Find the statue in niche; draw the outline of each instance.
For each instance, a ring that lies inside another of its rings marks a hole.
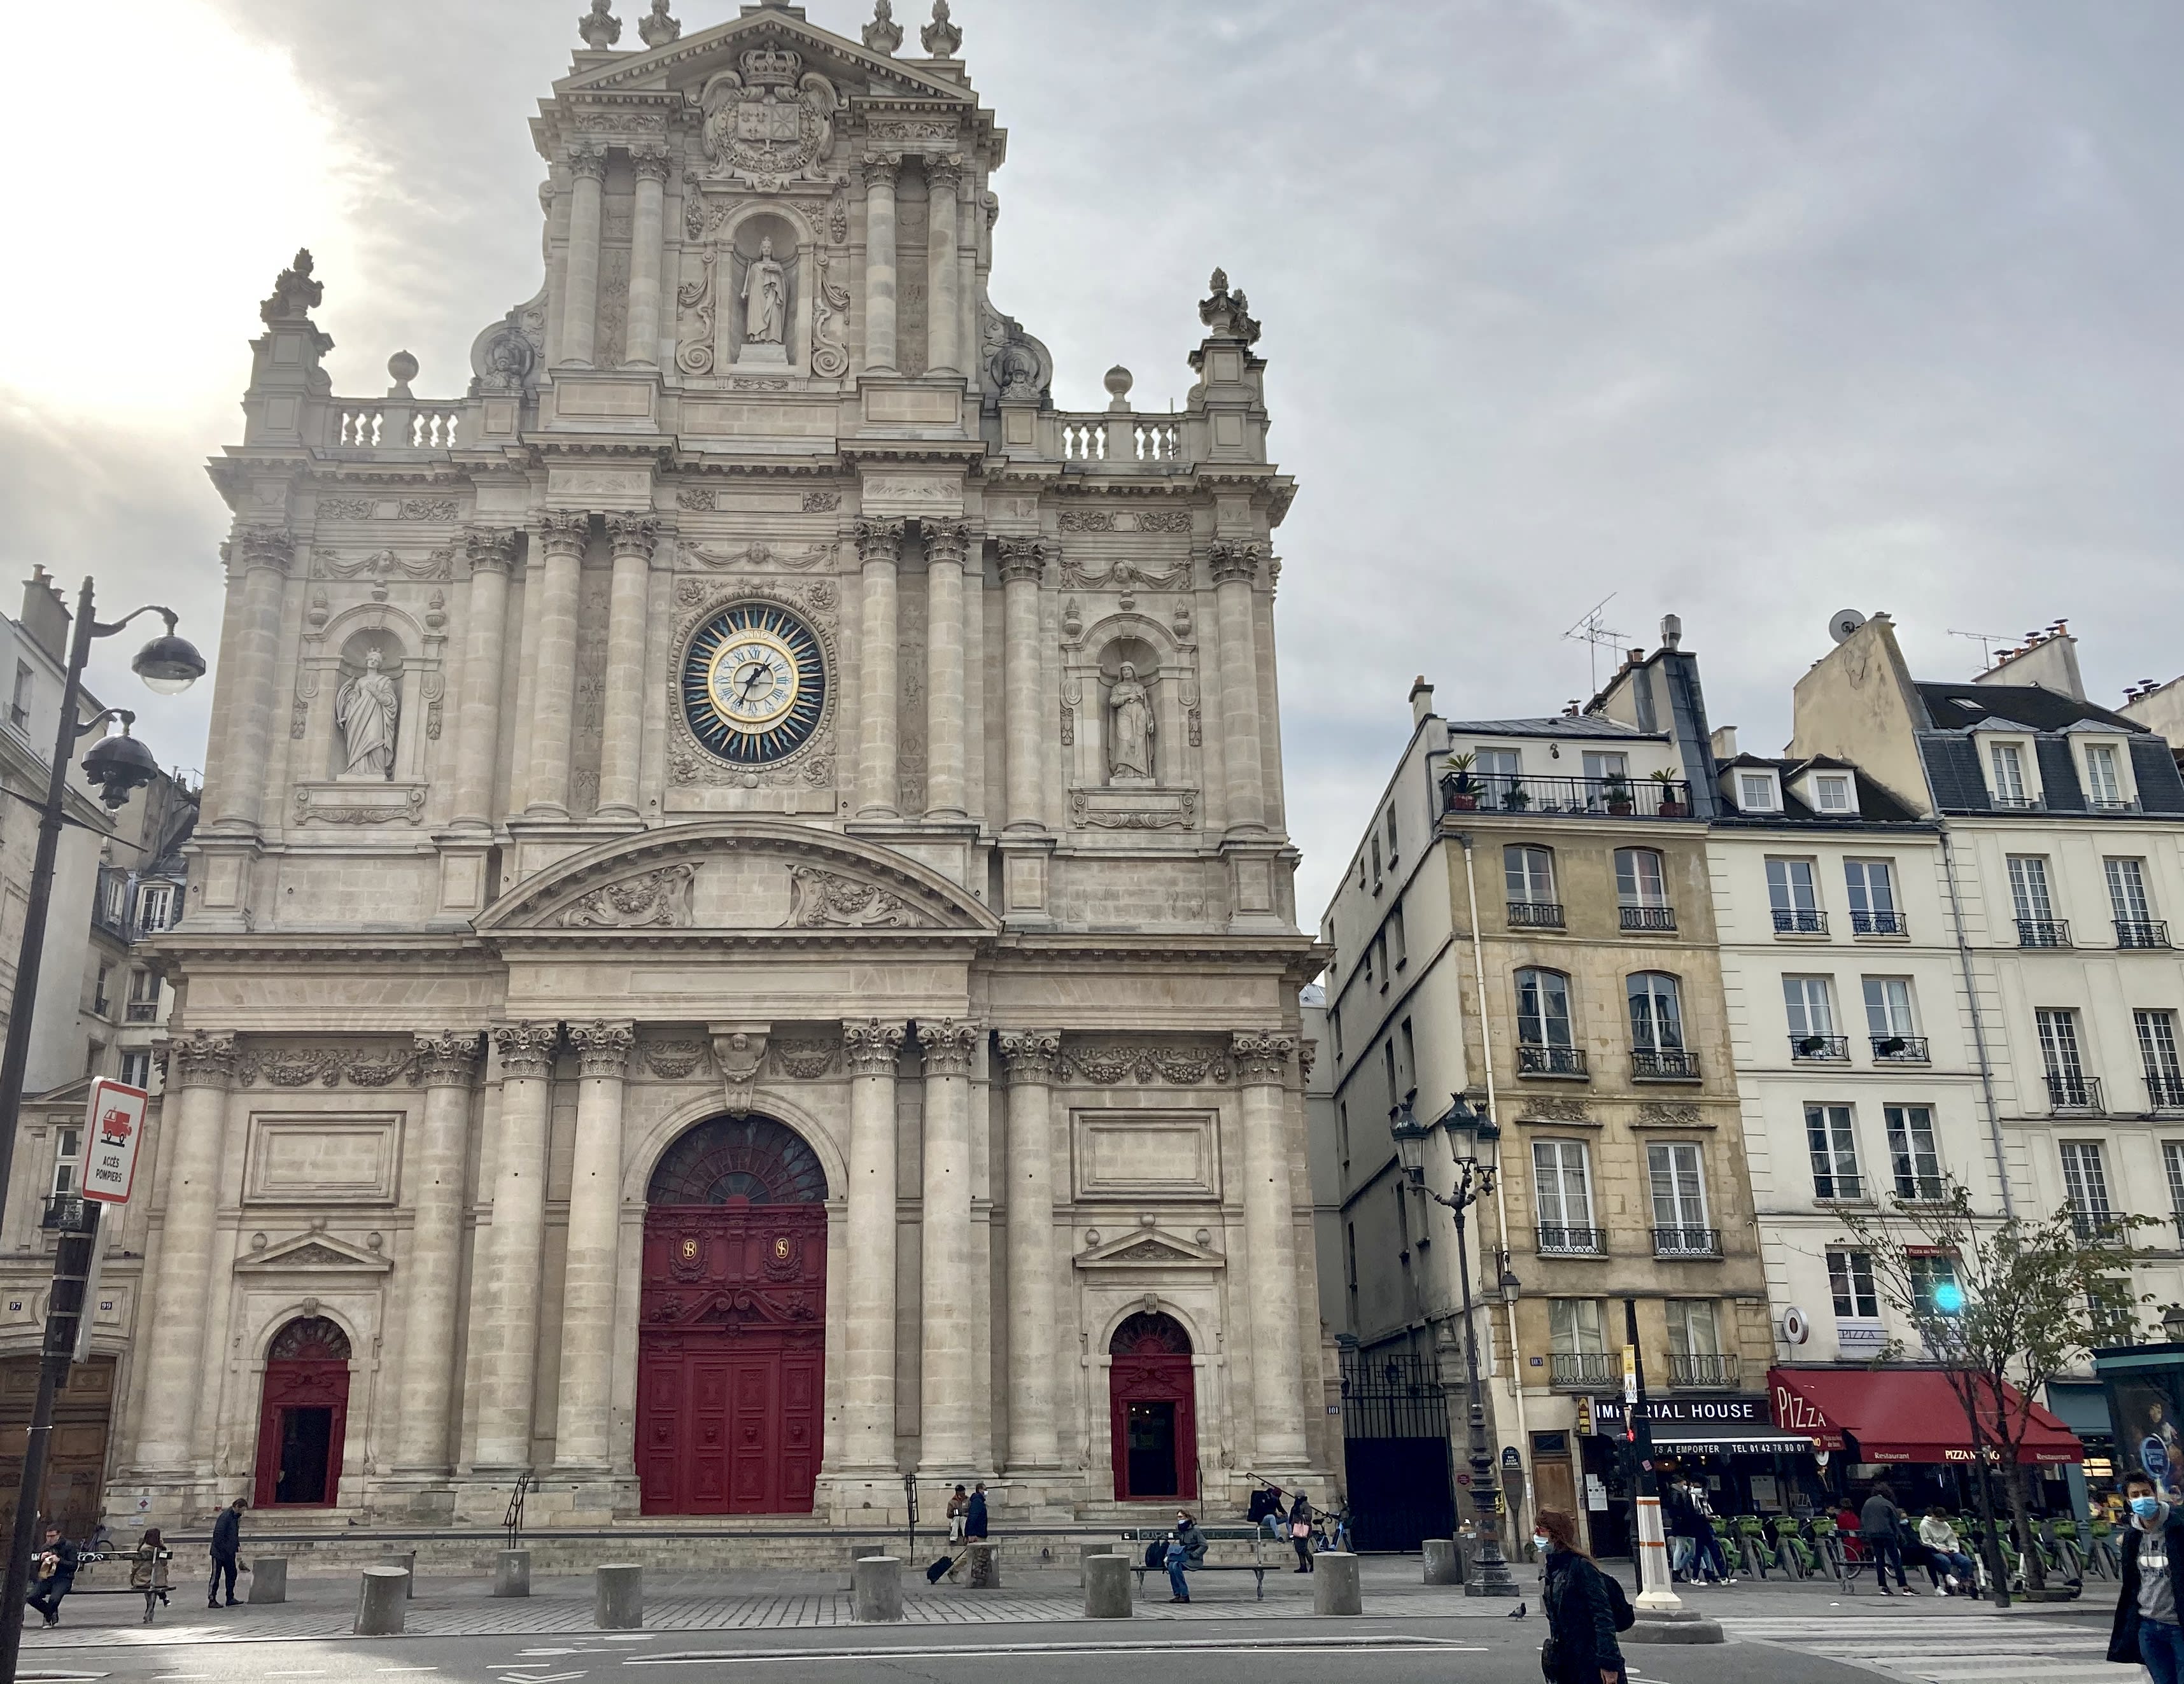
[[[1107,698],[1112,722],[1108,748],[1110,778],[1118,782],[1128,780],[1150,781],[1153,777],[1153,741],[1156,730],[1149,691],[1137,678],[1134,663],[1123,662]]]
[[[336,697],[336,718],[343,736],[348,774],[377,776],[392,781],[400,699],[395,681],[382,671],[383,657],[376,648],[366,652],[364,672],[343,683]]]
[[[788,287],[785,269],[774,257],[771,236],[762,238],[759,255],[748,266],[741,297],[746,306],[745,343],[781,345],[786,342]]]

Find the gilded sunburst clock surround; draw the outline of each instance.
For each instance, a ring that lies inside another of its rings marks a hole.
[[[702,623],[688,643],[681,673],[682,709],[690,729],[703,748],[732,764],[754,766],[777,762],[808,742],[824,714],[827,676],[820,639],[803,619],[772,602],[747,602],[729,605]]]

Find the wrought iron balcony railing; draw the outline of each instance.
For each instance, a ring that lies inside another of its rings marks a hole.
[[[1519,1075],[1584,1077],[1588,1075],[1586,1053],[1580,1048],[1520,1043],[1518,1049]]]
[[[1741,1359],[1736,1354],[1700,1353],[1679,1354],[1672,1353],[1669,1356],[1669,1382],[1671,1389],[1734,1389],[1741,1381]]]
[[[2165,921],[2133,920],[2117,920],[2114,925],[2119,948],[2163,949],[2170,947]]]
[[[2015,920],[2019,946],[2027,948],[2067,948],[2071,946],[2069,921],[2064,920],[2019,918]]]
[[[1903,913],[1892,910],[1853,911],[1851,914],[1852,933],[1856,935],[1903,936],[1908,934],[1907,922]]]
[[[1789,1037],[1791,1055],[1795,1059],[1818,1061],[1834,1061],[1847,1060],[1848,1057],[1847,1037],[1843,1036],[1815,1034],[1800,1035],[1792,1034]]]
[[[1565,921],[1563,907],[1560,903],[1533,901],[1511,901],[1507,903],[1508,924],[1513,927],[1563,928]]]
[[[2148,1070],[2145,1077],[2150,1108],[2157,1110],[2184,1109],[2184,1073],[2157,1070]]]
[[[1889,1035],[1871,1037],[1872,1054],[1876,1061],[1902,1063],[1926,1063],[1930,1061],[1928,1038],[1921,1036]]]
[[[1619,1384],[1621,1378],[1619,1354],[1603,1352],[1590,1353],[1555,1352],[1549,1354],[1551,1385],[1585,1390],[1594,1387]]]
[[[1674,1081],[1696,1081],[1702,1079],[1696,1054],[1685,1049],[1655,1049],[1636,1048],[1631,1052],[1632,1074],[1637,1079]]]
[[[2103,1110],[2100,1079],[2075,1073],[2050,1074],[2044,1078],[2051,1109],[2056,1111],[2099,1113]]]
[[[1596,1227],[1561,1225],[1540,1225],[1536,1229],[1537,1249],[1542,1255],[1602,1255],[1605,1249],[1605,1232]]]
[[[1444,810],[1451,812],[1495,812],[1543,816],[1606,816],[1673,819],[1691,817],[1691,788],[1687,781],[1647,779],[1635,781],[1575,776],[1545,776],[1466,771],[1447,773],[1441,780]]]
[[[1774,928],[1777,933],[1825,935],[1828,931],[1828,918],[1825,912],[1811,909],[1774,909],[1772,914]]]
[[[1626,931],[1674,931],[1677,927],[1674,907],[1663,905],[1637,905],[1625,904],[1619,908],[1620,927]]]
[[[1720,1231],[1711,1228],[1681,1226],[1656,1226],[1651,1230],[1654,1253],[1656,1258],[1715,1258],[1721,1255]]]

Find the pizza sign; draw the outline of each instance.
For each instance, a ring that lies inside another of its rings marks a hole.
[[[83,1198],[98,1202],[120,1203],[130,1199],[148,1097],[145,1091],[103,1077],[92,1082],[87,1113],[86,1141],[80,1187]]]

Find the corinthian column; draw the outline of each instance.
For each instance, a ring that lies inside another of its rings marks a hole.
[[[662,308],[663,220],[665,186],[672,163],[665,148],[632,150],[632,159],[636,181],[624,363],[648,368],[657,367]]]
[[[857,535],[862,564],[862,604],[860,656],[862,666],[857,786],[859,818],[890,819],[898,816],[898,715],[899,556],[904,522],[866,520],[858,523]]]
[[[538,1298],[544,1225],[545,1181],[553,1066],[559,1038],[559,1025],[524,1022],[493,1029],[502,1077],[493,1200],[470,1326],[479,1354],[475,1464],[482,1469],[520,1469],[530,1465],[538,1332]]]
[[[497,761],[499,710],[503,688],[508,592],[517,535],[513,530],[475,526],[466,529],[465,544],[471,572],[459,709],[454,822],[461,828],[491,829],[493,791]]]
[[[1286,1072],[1295,1040],[1280,1033],[1236,1033],[1232,1042],[1240,1089],[1245,1240],[1249,1271],[1256,1455],[1277,1467],[1301,1467],[1306,1455],[1302,1417],[1293,1190],[1289,1156],[1284,1149],[1284,1098]]]
[[[1056,1311],[1053,1183],[1050,1161],[1051,1092],[1061,1042],[1058,1031],[1004,1031],[998,1041],[1007,1077],[1006,1207],[1008,1288],[1009,1469],[1051,1468],[1058,1460],[1056,1427]]]
[[[971,1125],[967,1077],[982,1032],[978,1025],[945,1020],[919,1026],[925,1072],[922,1144],[921,1467],[935,1474],[963,1468],[974,1453],[974,1322],[987,1309],[972,1299]]]
[[[902,160],[900,154],[868,155],[862,163],[866,192],[865,363],[869,372],[895,373],[897,359],[897,225],[896,184]]]
[[[545,556],[538,585],[542,597],[529,731],[530,759],[527,819],[566,819],[569,815],[576,653],[582,553],[588,538],[590,515],[582,511],[550,510],[544,513],[538,538]]]
[[[607,160],[604,150],[580,141],[570,152],[568,164],[574,177],[565,277],[560,353],[563,364],[588,367],[593,364],[599,270],[603,186]]]
[[[841,1466],[845,1470],[893,1474],[897,1469],[894,1438],[895,1392],[896,1125],[896,1070],[906,1025],[870,1020],[844,1024],[844,1047],[852,1081],[850,1105],[850,1182],[846,1203],[848,1270]]]
[[[966,686],[964,622],[965,565],[969,530],[961,520],[929,520],[923,523],[928,565],[928,736],[927,809],[929,817],[958,820],[966,816]]]
[[[1220,644],[1219,662],[1228,827],[1232,831],[1257,831],[1264,828],[1254,590],[1262,553],[1256,543],[1217,542],[1211,549],[1211,568],[1216,587]]]
[[[398,1471],[424,1476],[446,1475],[451,1467],[449,1429],[465,1198],[465,1181],[473,1086],[477,1070],[481,1036],[473,1031],[415,1037],[425,1091],[414,1224],[406,1265],[403,1364],[398,1382],[394,1464]]]
[[[1004,538],[998,540],[999,567],[1004,597],[1004,692],[1006,781],[1006,805],[1007,829],[1034,831],[1041,829],[1040,754],[1044,720],[1041,709],[1041,652],[1039,631],[1039,592],[1044,559],[1042,544],[1036,538]]]
[[[242,599],[237,625],[238,644],[231,656],[236,677],[230,721],[218,783],[215,821],[221,828],[254,831],[260,824],[274,703],[275,679],[280,650],[283,595],[294,548],[289,533],[275,527],[246,526],[237,531],[229,547],[229,566],[241,570]]]
[[[649,570],[657,540],[658,522],[649,515],[613,514],[606,521],[613,557],[605,683],[604,714],[598,811],[601,817],[638,818],[644,691],[644,670]]]
[[[928,159],[925,167],[929,196],[928,251],[928,374],[963,374],[961,346],[961,270],[958,255],[958,205],[961,167],[955,159]]]
[[[138,1459],[148,1469],[187,1470],[198,1460],[199,1443],[209,1435],[201,1431],[196,1408],[209,1359],[204,1344],[218,1203],[217,1177],[223,1152],[226,1116],[237,1051],[234,1037],[199,1032],[171,1041],[166,1048],[169,1091],[162,1127],[163,1150],[169,1155],[159,1270],[151,1285],[154,1295],[144,1383],[161,1402],[147,1411]]]
[[[577,1054],[580,1081],[568,1222],[561,1339],[561,1369],[555,1465],[563,1471],[604,1470],[611,1462],[614,1374],[625,1075],[634,1040],[633,1024],[599,1022],[569,1026],[568,1037]]]

